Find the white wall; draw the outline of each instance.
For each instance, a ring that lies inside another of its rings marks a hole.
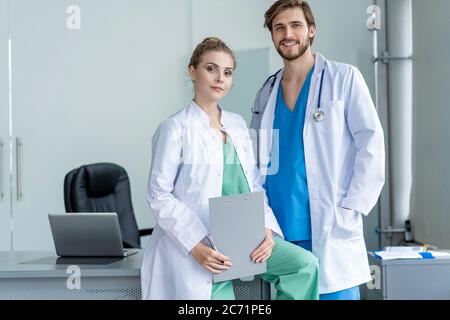
[[[129,3],[119,0],[59,0],[12,0],[11,26],[13,41],[13,137],[22,137],[21,181],[24,195],[20,202],[13,198],[14,249],[50,249],[52,245],[47,215],[51,212],[64,212],[63,191],[63,176],[73,168],[92,162],[113,162],[123,166],[127,171],[131,182],[133,205],[138,224],[141,228],[155,225],[146,200],[146,186],[150,163],[150,139],[158,124],[186,104],[188,88],[184,79],[186,59],[190,50],[190,3],[186,0],[167,1],[163,0],[135,0]],[[69,4],[77,4],[81,10],[81,30],[69,31],[66,26],[66,9]]]
[[[234,50],[241,50],[271,47],[271,42],[263,28],[265,11],[269,8],[272,2],[271,0],[229,0],[225,1],[221,0],[192,0],[193,16],[193,46],[208,36],[217,36],[226,42]]]
[[[414,75],[413,172],[412,219],[416,240],[436,245],[443,248],[450,248],[450,127],[449,123],[450,115],[450,67],[448,56],[450,49],[449,37],[450,31],[450,0],[435,0],[431,1],[413,0],[414,62]]]
[[[368,6],[373,4],[373,0],[345,0],[341,1],[331,0],[310,0],[309,2],[316,17],[317,31],[312,50],[320,52],[328,59],[351,64],[357,66],[361,71],[373,95],[374,79],[373,65],[370,60],[373,56],[372,33],[367,28],[366,24],[368,16],[366,13]]]
[[[233,0],[229,1],[193,0],[193,13],[192,44],[193,48],[207,36],[217,36],[226,42],[236,55],[238,66],[234,76],[234,86],[222,103],[222,107],[229,111],[239,113],[250,123],[251,113],[250,111],[257,91],[270,74],[269,67],[270,60],[267,53],[271,51],[273,46],[267,31],[263,29],[265,11],[271,4],[272,0]]]

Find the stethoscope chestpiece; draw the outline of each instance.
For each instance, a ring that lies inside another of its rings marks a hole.
[[[314,111],[313,117],[316,122],[321,122],[323,121],[325,117],[325,113],[323,111],[319,110],[318,109],[315,113]]]

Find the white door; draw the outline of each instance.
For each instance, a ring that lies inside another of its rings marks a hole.
[[[150,138],[158,123],[187,103],[189,94],[186,78],[190,41],[189,1],[141,0],[126,1],[112,0],[81,1],[75,0],[13,0],[11,4],[11,21],[13,72],[13,117],[12,134],[14,163],[13,178],[13,244],[14,250],[45,250],[54,248],[48,221],[48,212],[64,212],[63,185],[65,174],[80,165],[98,162],[111,162],[119,164],[127,170],[131,183],[133,205],[139,228],[152,227],[154,223],[145,199],[145,189],[150,163]]]
[[[0,251],[10,250],[10,216],[11,212],[10,197],[9,150],[9,84],[8,61],[8,0],[0,0]]]

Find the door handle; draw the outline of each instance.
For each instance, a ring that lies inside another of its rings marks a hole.
[[[16,189],[17,195],[17,201],[20,201],[22,197],[22,193],[21,174],[21,153],[22,143],[20,138],[16,136],[16,175],[17,191]]]

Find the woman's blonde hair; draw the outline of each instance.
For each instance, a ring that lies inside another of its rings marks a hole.
[[[237,65],[236,59],[234,54],[230,48],[220,39],[216,37],[209,37],[204,39],[201,43],[198,44],[194,51],[192,55],[189,63],[189,67],[192,66],[196,69],[200,63],[203,55],[208,52],[213,51],[223,52],[227,53],[232,57],[233,61],[233,69],[236,69]]]

